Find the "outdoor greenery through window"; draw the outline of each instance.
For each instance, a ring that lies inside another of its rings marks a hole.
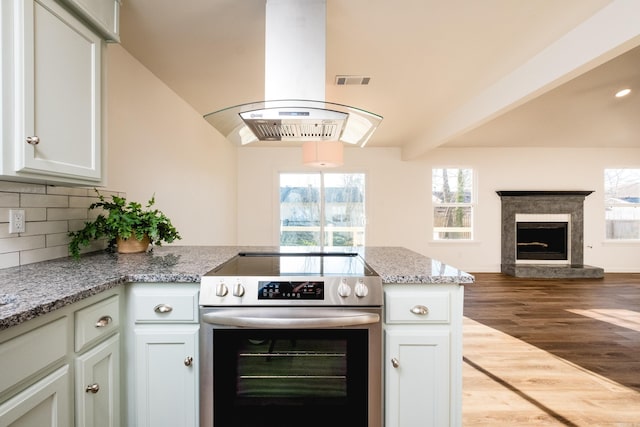
[[[640,169],[625,168],[623,169],[605,169],[605,180],[604,184],[605,192],[605,205],[606,239],[640,239]]]
[[[433,240],[473,239],[473,170],[462,168],[433,168],[432,173],[433,228]]]
[[[344,246],[364,246],[365,234],[365,175],[356,173],[330,173],[319,172],[315,173],[280,173],[280,246],[317,246],[321,247]]]

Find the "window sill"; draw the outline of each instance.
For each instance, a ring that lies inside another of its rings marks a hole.
[[[481,241],[470,239],[472,240],[466,239],[452,239],[448,240],[432,240],[428,241],[429,244],[433,244],[437,245],[442,244],[446,245],[453,244],[470,244],[474,245],[483,243]]]

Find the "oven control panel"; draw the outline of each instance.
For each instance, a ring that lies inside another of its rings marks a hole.
[[[381,280],[378,276],[356,277],[348,277],[330,276],[309,278],[304,276],[288,277],[266,277],[244,276],[239,277],[219,276],[203,276],[201,280],[200,295],[200,306],[207,306],[278,305],[285,306],[289,305],[330,306],[382,306],[383,297]]]
[[[258,292],[257,296],[258,300],[272,299],[287,300],[324,300],[324,281],[298,281],[279,280],[275,281],[258,281]]]

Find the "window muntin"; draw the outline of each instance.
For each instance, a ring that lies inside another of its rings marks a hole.
[[[640,169],[630,168],[624,168],[620,169],[605,169],[604,174],[605,211],[606,239],[613,240],[636,240],[640,239]]]
[[[365,226],[365,175],[358,173],[330,173],[321,172],[317,173],[280,173],[280,246],[317,246],[321,247],[344,246],[364,246]]]
[[[433,230],[433,240],[473,240],[473,212],[474,208],[473,185],[473,170],[466,168],[433,168],[432,173]]]

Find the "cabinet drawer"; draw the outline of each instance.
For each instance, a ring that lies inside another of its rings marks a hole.
[[[114,296],[107,299],[80,310],[75,313],[75,351],[80,352],[90,344],[95,342],[101,338],[107,336],[118,329],[120,324],[120,313],[119,300],[118,296]]]
[[[133,307],[134,321],[137,323],[161,323],[165,322],[194,323],[198,323],[198,290],[190,289],[185,287],[185,289],[171,288],[164,289],[157,287],[146,289],[142,286],[134,289],[132,293],[133,299],[132,303]]]
[[[63,317],[45,325],[0,344],[0,366],[2,370],[0,377],[0,393],[12,386],[34,374],[66,356],[69,332],[67,317]]]
[[[447,292],[423,292],[417,291],[408,292],[400,290],[387,290],[385,293],[385,322],[390,324],[395,323],[449,323],[450,319],[450,294]]]

